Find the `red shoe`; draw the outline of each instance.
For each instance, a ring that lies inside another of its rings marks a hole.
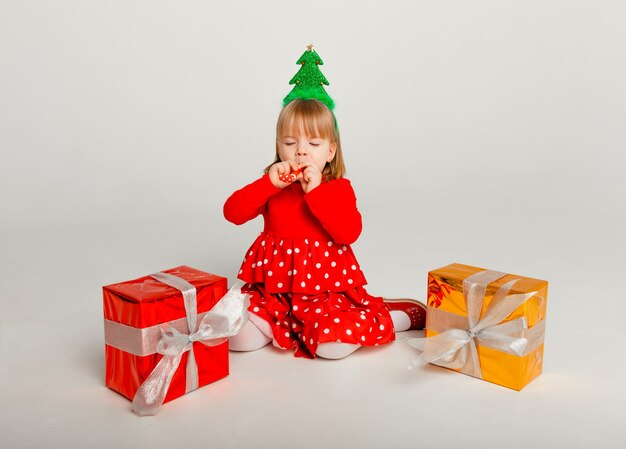
[[[410,326],[408,330],[421,330],[425,328],[426,314],[426,306],[422,303],[416,300],[410,299],[384,299],[384,306],[390,311],[397,310],[406,313],[410,319]]]

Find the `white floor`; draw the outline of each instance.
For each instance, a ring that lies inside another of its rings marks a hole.
[[[233,277],[241,255],[256,230],[216,224],[211,234],[198,222],[183,234],[166,224],[8,232],[2,233],[2,286],[0,376],[0,446],[4,448],[66,447],[115,448],[158,447],[246,448],[391,447],[496,447],[506,441],[507,448],[581,447],[605,447],[626,437],[622,412],[626,406],[623,317],[625,312],[619,252],[610,234],[590,233],[583,248],[562,244],[573,236],[548,235],[535,239],[536,249],[523,238],[506,253],[498,250],[498,233],[483,253],[471,248],[472,244],[431,242],[425,237],[408,238],[402,251],[381,243],[379,231],[389,225],[372,217],[363,238],[371,244],[357,244],[354,249],[370,281],[370,291],[375,294],[424,296],[427,271],[455,260],[550,280],[544,373],[520,393],[435,367],[412,371],[406,369],[416,353],[402,339],[421,332],[406,332],[388,347],[358,351],[342,361],[298,359],[269,347],[252,353],[231,353],[231,376],[164,406],[157,417],[139,418],[130,412],[130,402],[104,386],[103,334],[100,286],[183,264]],[[456,258],[463,254],[476,254],[476,260]]]

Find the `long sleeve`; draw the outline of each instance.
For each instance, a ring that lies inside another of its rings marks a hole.
[[[319,221],[323,227],[331,236],[335,242],[345,244],[351,244],[356,241],[362,230],[362,222],[361,215],[357,208],[355,194],[350,182],[347,179],[344,178],[323,183],[304,196],[304,199],[310,210]]]
[[[265,174],[264,176],[239,190],[233,193],[226,201],[223,208],[224,217],[229,221],[235,224],[239,225],[253,219],[261,214],[266,203],[269,198],[281,190],[273,185],[269,179],[269,175]]]

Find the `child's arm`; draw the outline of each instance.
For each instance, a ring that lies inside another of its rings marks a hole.
[[[235,192],[228,198],[223,207],[224,217],[229,221],[238,225],[242,224],[260,215],[269,197],[280,191],[280,188],[275,187],[270,180],[269,176],[266,173],[264,176],[239,190]]]
[[[324,228],[331,236],[336,243],[351,244],[355,242],[360,234],[362,229],[362,224],[361,215],[357,208],[355,195],[350,182],[347,179],[343,178],[325,183],[323,183],[305,195],[305,200],[310,210],[320,222]]]

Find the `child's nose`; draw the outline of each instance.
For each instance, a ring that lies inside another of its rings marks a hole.
[[[306,147],[305,149],[304,145],[298,145],[296,154],[299,155],[305,155],[307,154]]]

